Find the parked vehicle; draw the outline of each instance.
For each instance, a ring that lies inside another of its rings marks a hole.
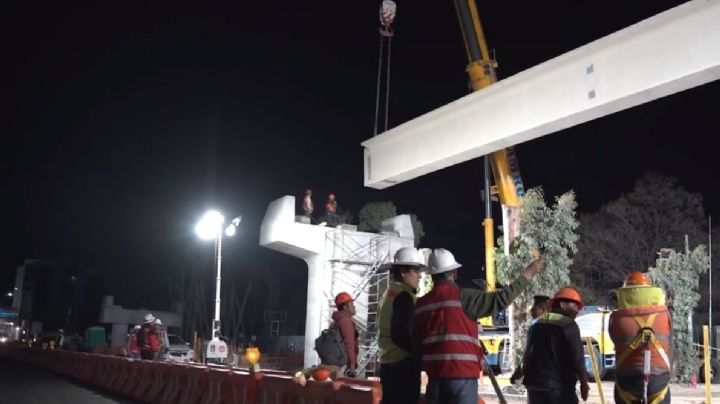
[[[192,360],[194,353],[190,346],[189,342],[185,342],[180,336],[172,334],[167,334],[168,344],[168,350],[165,356],[166,360],[172,362],[187,362]]]

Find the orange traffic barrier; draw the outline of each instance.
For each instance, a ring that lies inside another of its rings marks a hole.
[[[129,360],[118,360],[118,366],[114,375],[110,383],[107,387],[107,389],[115,393],[119,394],[123,394],[123,387],[127,382],[130,375],[131,368],[134,366],[133,362]]]
[[[160,392],[167,377],[167,364],[158,362],[149,362],[148,367],[147,374],[149,381],[148,387],[141,396],[140,399],[145,402],[154,403]]]
[[[137,369],[135,373],[134,382],[128,385],[129,389],[128,392],[130,397],[132,397],[137,400],[142,400],[147,391],[150,387],[151,380],[150,375],[150,369],[152,362],[147,361],[137,362],[136,365]]]
[[[336,402],[344,404],[379,404],[381,400],[381,390],[378,388],[369,386],[353,384],[343,384],[336,393]]]
[[[320,382],[312,380],[308,380],[305,386],[297,386],[293,392],[293,398],[295,402],[300,402],[306,404],[335,404],[335,392],[344,383],[330,381]]]
[[[256,402],[258,404],[291,404],[293,392],[297,385],[293,380],[292,376],[268,375],[263,375],[258,384],[258,392]]]
[[[178,397],[181,391],[181,387],[180,385],[183,366],[179,365],[170,364],[167,370],[167,376],[163,388],[156,399],[157,404],[173,404],[178,401]]]
[[[206,392],[208,384],[207,383],[208,369],[203,366],[189,366],[183,369],[183,373],[186,384],[182,385],[183,387],[179,399],[176,403],[183,404],[197,404],[204,393]]]
[[[230,404],[241,404],[254,403],[257,395],[258,387],[258,380],[262,377],[259,375],[251,375],[246,372],[241,372],[229,370],[211,369],[208,375],[208,390],[201,400],[201,404],[213,404],[217,403]]]

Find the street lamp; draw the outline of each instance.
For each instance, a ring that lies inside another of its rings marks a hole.
[[[216,358],[223,359],[227,357],[227,347],[225,343],[219,339],[220,332],[221,274],[222,247],[223,229],[226,236],[233,236],[241,220],[241,215],[235,218],[225,227],[224,216],[219,212],[215,210],[208,210],[195,227],[195,231],[198,237],[204,240],[215,240],[215,247],[217,272],[216,285],[215,311],[212,323],[212,339],[208,344],[206,358]]]

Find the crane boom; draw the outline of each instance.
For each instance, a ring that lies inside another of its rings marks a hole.
[[[494,189],[497,193],[501,203],[506,206],[519,207],[519,196],[522,185],[516,170],[512,169],[511,159],[514,155],[506,149],[502,149],[485,156],[485,217],[484,221],[485,249],[485,274],[487,290],[494,291],[496,282],[494,251],[494,227],[490,201],[491,188],[489,182],[490,168],[492,169],[495,185]],[[479,91],[493,84],[496,80],[495,70],[496,62],[491,58],[478,13],[475,0],[453,0],[463,36],[468,60],[467,70],[473,91]]]

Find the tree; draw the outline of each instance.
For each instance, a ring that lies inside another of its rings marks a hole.
[[[510,256],[503,255],[503,237],[499,238],[499,246],[495,251],[498,279],[501,284],[508,284],[515,280],[533,259],[535,251],[540,247],[544,248],[545,267],[533,280],[529,288],[512,302],[511,309],[513,322],[511,331],[514,361],[521,359],[529,324],[529,312],[534,294],[552,296],[561,287],[570,283],[570,267],[573,261],[572,257],[576,250],[578,221],[575,212],[577,205],[574,193],[571,191],[555,198],[555,204],[549,207],[545,202],[542,189],[530,189],[523,198],[520,215],[521,219],[521,231],[510,247]]]
[[[654,261],[656,252],[663,248],[682,249],[685,235],[689,235],[691,242],[695,244],[704,240],[704,231],[705,219],[701,195],[688,192],[677,183],[677,179],[652,172],[648,172],[636,182],[632,191],[605,205],[596,213],[582,215],[580,219],[581,238],[573,267],[573,281],[595,291],[601,303],[609,303],[609,292],[612,287],[618,286],[629,271],[648,268]]]
[[[364,205],[359,212],[358,217],[358,230],[368,232],[380,232],[384,220],[397,216],[397,209],[394,203],[390,201],[382,201],[380,202],[369,202]],[[425,234],[423,224],[418,219],[416,214],[410,214],[415,240],[415,245],[418,245],[420,241]]]
[[[690,381],[691,375],[699,369],[699,361],[692,344],[693,342],[692,335],[689,331],[688,319],[700,300],[700,296],[698,292],[700,275],[706,273],[708,266],[708,260],[707,249],[703,244],[686,253],[678,253],[673,250],[663,250],[654,267],[650,268],[648,274],[655,285],[660,287],[667,293],[667,303],[672,316],[673,344],[674,359],[676,364],[673,368],[673,376],[677,381],[686,383]]]
[[[397,209],[393,202],[389,201],[383,201],[379,202],[367,202],[360,210],[358,216],[358,230],[368,232],[377,232],[381,231],[382,222],[387,219],[397,215]]]

